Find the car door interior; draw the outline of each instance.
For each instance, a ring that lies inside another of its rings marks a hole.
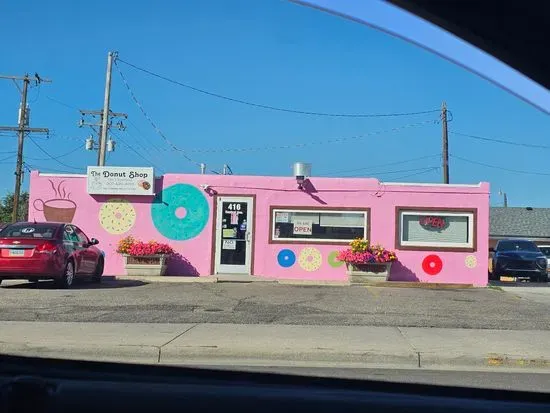
[[[75,262],[75,272],[80,275],[85,269],[85,264],[83,260],[82,248],[81,243],[75,231],[75,227],[71,225],[66,225],[64,232],[64,243],[68,249],[70,255],[73,255]]]

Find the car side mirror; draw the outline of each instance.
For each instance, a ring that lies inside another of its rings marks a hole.
[[[91,237],[90,242],[89,244],[93,246],[94,245],[100,244],[99,243],[99,241],[97,239],[93,238],[92,239]]]
[[[489,252],[493,252],[494,254],[495,250],[494,248],[493,248],[489,248]]]

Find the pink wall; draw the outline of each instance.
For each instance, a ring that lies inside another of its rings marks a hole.
[[[124,274],[122,259],[115,251],[118,240],[128,235],[146,240],[153,239],[169,243],[188,261],[174,260],[169,269],[170,275],[210,275],[211,265],[213,210],[213,195],[202,190],[200,185],[207,184],[219,195],[256,195],[254,275],[272,278],[329,280],[343,280],[347,278],[344,266],[333,268],[327,262],[328,253],[343,248],[339,245],[269,244],[269,206],[274,205],[297,206],[370,208],[370,240],[395,250],[395,206],[458,208],[477,208],[477,250],[473,252],[437,252],[443,263],[441,271],[435,276],[426,274],[422,268],[422,262],[432,251],[397,251],[400,262],[392,267],[391,280],[399,280],[486,285],[488,266],[487,258],[489,222],[489,184],[471,185],[405,185],[382,183],[375,179],[310,178],[311,186],[307,191],[298,191],[295,178],[225,175],[191,175],[169,174],[157,179],[155,193],[163,192],[163,200],[169,199],[174,184],[188,184],[195,193],[194,199],[188,198],[187,202],[195,202],[194,208],[188,208],[187,216],[189,225],[184,235],[178,226],[181,221],[174,215],[157,214],[167,202],[151,207],[152,198],[124,196],[91,196],[86,193],[86,177],[81,175],[60,175],[40,174],[36,171],[31,174],[29,220],[66,220],[78,225],[90,236],[100,240],[99,246],[106,254],[105,274],[114,275]],[[283,249],[290,249],[298,256],[305,247],[315,247],[322,255],[322,265],[316,271],[306,271],[297,263],[288,269],[278,265],[277,254]],[[108,201],[116,198],[128,201],[123,210],[117,212]]]

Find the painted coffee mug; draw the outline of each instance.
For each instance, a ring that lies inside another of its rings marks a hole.
[[[34,208],[38,211],[43,212],[46,221],[51,222],[64,222],[69,223],[73,220],[76,210],[76,203],[71,200],[65,199],[52,199],[45,201],[41,199],[36,199],[33,203]]]

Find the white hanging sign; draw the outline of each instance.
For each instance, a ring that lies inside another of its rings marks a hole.
[[[293,234],[296,235],[312,235],[312,221],[299,220],[295,220],[293,226]]]
[[[87,190],[88,194],[99,195],[154,195],[154,169],[150,167],[124,167],[106,166],[102,167],[92,166],[88,166],[87,173]]]

